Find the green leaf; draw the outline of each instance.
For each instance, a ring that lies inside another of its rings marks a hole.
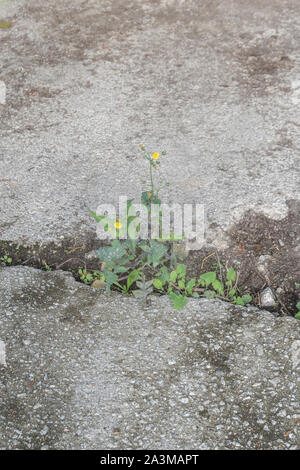
[[[132,206],[134,199],[129,199],[131,200],[127,200],[127,208],[126,206],[127,215],[128,217],[130,209]]]
[[[150,244],[148,245],[145,244],[140,246],[141,249],[147,253],[147,260],[148,264],[152,264],[154,268],[155,267],[159,265],[162,259],[167,252],[168,248],[164,245],[155,241],[150,241]]]
[[[235,290],[234,288],[230,290],[228,294],[230,296],[228,297],[233,297],[236,293],[236,288]]]
[[[111,289],[111,285],[118,281],[118,276],[114,273],[111,271],[105,271],[106,289],[107,293],[110,294]]]
[[[155,240],[164,242],[169,241],[173,241],[177,242],[182,240],[185,236],[184,234],[180,236],[176,237],[175,236],[173,232],[171,230],[170,233],[170,237],[168,238],[158,238]]]
[[[186,292],[191,295],[192,294],[192,290],[195,286],[196,282],[195,278],[193,278],[187,283],[186,288]]]
[[[178,264],[176,268],[177,277],[180,279],[182,279],[186,277],[186,269],[185,265],[181,264]]]
[[[138,269],[134,269],[129,275],[127,279],[127,291],[129,290],[133,283],[140,279],[140,271]]]
[[[170,276],[168,270],[165,266],[162,266],[159,272],[159,276],[158,277],[162,283],[163,287],[168,280],[169,282]]]
[[[156,277],[153,281],[153,286],[158,290],[162,290],[163,286],[163,284],[161,280],[157,278]]]
[[[114,225],[115,221],[115,220],[110,219],[103,215],[98,215],[93,211],[89,210],[89,214],[95,219],[97,223],[100,223],[103,227],[105,231],[115,231]],[[121,234],[122,232],[122,230],[118,232]]]
[[[239,296],[237,297],[235,297],[233,301],[234,303],[234,304],[242,306],[246,305],[245,304],[245,302],[243,298]]]
[[[300,300],[296,305],[297,310],[299,310],[300,312]]]
[[[150,196],[148,195],[148,191],[144,191],[143,193],[142,191],[141,198],[141,203],[148,208],[149,207],[151,203],[150,200]]]
[[[136,215],[130,215],[129,217],[128,215],[127,222],[128,228],[132,222],[133,221],[139,217]],[[135,228],[136,232],[137,230],[137,225]]]
[[[117,260],[123,257],[126,253],[126,249],[122,246],[118,240],[114,240],[111,246],[104,246],[99,248],[96,252],[97,255],[100,260],[100,261],[105,262],[116,260]]]
[[[245,294],[242,296],[243,302],[244,300],[245,305],[250,303],[252,300],[252,296],[249,294]]]
[[[141,281],[136,281],[136,286],[137,284],[138,289],[133,291],[133,295],[137,298],[141,299],[139,300],[147,301],[147,297],[153,292],[153,286],[152,288],[153,280],[147,281],[145,279],[145,275],[142,273]]]
[[[209,285],[213,283],[216,279],[216,273],[214,270],[213,272],[209,272],[201,274],[198,282],[201,286],[205,287],[209,287]]]
[[[139,288],[148,289],[152,286],[153,282],[153,280],[148,281],[142,280],[144,281],[137,281],[136,283]]]
[[[182,309],[186,304],[187,302],[187,297],[183,295],[174,293],[175,292],[171,292],[169,295],[169,297],[173,302],[173,307],[178,310]]]
[[[100,222],[104,219],[106,219],[106,216],[102,215],[97,215],[94,211],[90,210],[89,209],[89,214],[97,221],[95,222]]]
[[[300,321],[300,310],[295,316],[294,318],[299,319]]]
[[[143,250],[144,252],[149,253],[151,250],[150,246],[145,243],[140,243],[139,246],[139,248]]]
[[[170,281],[172,282],[176,282],[177,278],[177,273],[174,269],[172,272],[171,270],[170,277]]]
[[[231,267],[230,267],[227,272],[226,275],[226,279],[229,281],[235,281],[236,279],[236,274],[235,270]]]
[[[150,209],[151,204],[156,204],[160,205],[161,201],[158,197],[157,195],[151,193],[151,191],[144,191],[143,193],[142,191],[141,200],[142,204],[148,209]]]
[[[124,273],[128,271],[128,268],[123,266],[116,265],[113,270],[114,272],[114,273],[118,274],[120,273]]]
[[[178,282],[178,286],[180,289],[184,289],[185,287],[185,281],[183,280],[179,280]]]
[[[206,290],[204,293],[204,296],[207,298],[211,299],[215,298],[216,294],[214,291],[210,290]]]
[[[224,287],[222,283],[218,280],[217,279],[213,281],[212,284],[213,289],[220,295],[224,295]]]

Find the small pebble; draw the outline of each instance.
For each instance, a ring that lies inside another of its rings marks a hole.
[[[276,303],[275,297],[272,290],[268,287],[262,291],[260,298],[262,308],[263,307],[273,307],[277,304]]]

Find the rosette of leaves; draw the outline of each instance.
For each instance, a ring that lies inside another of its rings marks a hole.
[[[96,253],[100,261],[104,263],[104,268],[103,273],[105,278],[106,286],[106,291],[110,294],[111,286],[114,284],[118,285],[119,288],[120,286],[118,283],[119,275],[126,273],[130,270],[130,265],[127,264],[134,259],[134,255],[130,252],[129,244],[125,241],[121,243],[119,240],[114,240],[110,246],[104,246],[99,248]]]
[[[162,264],[167,260],[166,256],[168,251],[168,247],[165,245],[154,240],[151,240],[147,243],[143,242],[139,244],[139,248],[144,252],[145,258],[145,262],[148,264],[153,266],[154,268]]]

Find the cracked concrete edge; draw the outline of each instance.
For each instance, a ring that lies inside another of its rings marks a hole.
[[[64,281],[67,288],[76,290],[81,289],[87,293],[85,294],[95,294],[107,297],[111,297],[102,289],[94,288],[77,281],[76,280],[71,272],[61,270],[57,270],[49,272],[34,268],[25,266],[1,267],[0,265],[0,272],[19,270],[26,272],[32,272],[42,276],[57,277]],[[197,305],[198,301],[202,302],[209,303],[213,306],[220,304],[228,308],[232,307],[236,313],[236,311],[254,313],[265,315],[269,318],[271,318],[276,321],[277,320],[295,321],[295,325],[299,325],[300,321],[292,317],[278,317],[277,313],[255,307],[256,306],[239,306],[229,302],[224,301],[220,299],[207,299],[201,296],[199,299],[187,298],[187,306],[191,303]],[[110,296],[114,296],[117,300],[120,299],[124,301],[129,298],[134,299],[139,304],[143,306],[144,305],[140,303],[130,294],[123,294],[116,291],[112,291]],[[164,305],[166,301],[171,302],[168,298],[167,294],[163,295],[150,295],[149,299],[155,300],[156,304],[160,302]],[[151,303],[149,307],[144,307],[151,309]],[[0,292],[1,294],[1,287]]]
[[[4,382],[0,382],[3,418],[0,423],[3,428],[1,448],[116,449],[158,448],[173,449],[263,448],[290,449],[298,446],[299,390],[298,381],[300,324],[291,318],[274,318],[270,313],[236,306],[216,300],[191,299],[182,311],[175,311],[167,297],[152,297],[151,306],[144,306],[131,296],[122,296],[115,292],[109,297],[100,291],[76,282],[71,275],[64,272],[44,272],[26,267],[1,268],[0,310],[2,321],[1,338],[6,344],[6,367],[2,368]]]

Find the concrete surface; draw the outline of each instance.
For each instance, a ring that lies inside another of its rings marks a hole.
[[[218,301],[190,300],[183,311],[173,311],[167,298],[152,298],[151,307],[143,307],[134,298],[113,294],[109,297],[94,289],[75,282],[69,274],[58,272],[47,273],[24,267],[0,268],[0,302],[2,355],[0,391],[0,447],[19,449],[41,448],[46,449],[286,449],[300,448],[299,370],[300,366],[300,322],[291,318],[276,318],[268,312],[238,307]]]
[[[67,0],[0,0],[0,20],[11,21],[12,27],[0,30],[0,239],[30,244],[67,239],[85,240],[95,232],[95,226],[87,212],[102,203],[118,202],[118,196],[139,197],[146,169],[137,149],[141,142],[153,151],[172,150],[161,161],[162,174],[172,185],[163,195],[163,201],[204,203],[207,219],[207,242],[222,245],[226,239],[226,231],[250,207],[279,219],[286,215],[288,199],[299,199],[298,178],[300,139],[300,5],[298,0],[245,1],[241,0],[74,0],[71,5]],[[299,399],[300,323],[291,318],[275,319],[271,314],[251,308],[245,309],[216,301],[190,300],[183,311],[174,312],[167,298],[153,298],[151,307],[143,308],[135,299],[114,294],[110,297],[78,283],[62,272],[48,273],[23,267],[0,268],[0,448],[111,449],[163,448],[168,449],[299,449],[300,409]]]
[[[95,228],[87,212],[88,208],[96,208],[100,203],[116,202],[119,194],[138,197],[146,167],[138,155],[137,145],[142,143],[154,151],[167,148],[172,152],[162,159],[162,171],[172,186],[164,195],[164,200],[205,203],[208,231],[214,227],[220,234],[248,208],[253,207],[277,218],[286,215],[286,200],[299,197],[298,177],[300,138],[300,80],[300,5],[298,0],[255,0],[248,2],[241,0],[129,0],[74,0],[71,6],[68,0],[13,0],[1,2],[0,18],[12,21],[12,28],[0,30],[0,79],[7,85],[6,105],[0,105],[0,235],[2,239],[31,242],[84,236]]]

